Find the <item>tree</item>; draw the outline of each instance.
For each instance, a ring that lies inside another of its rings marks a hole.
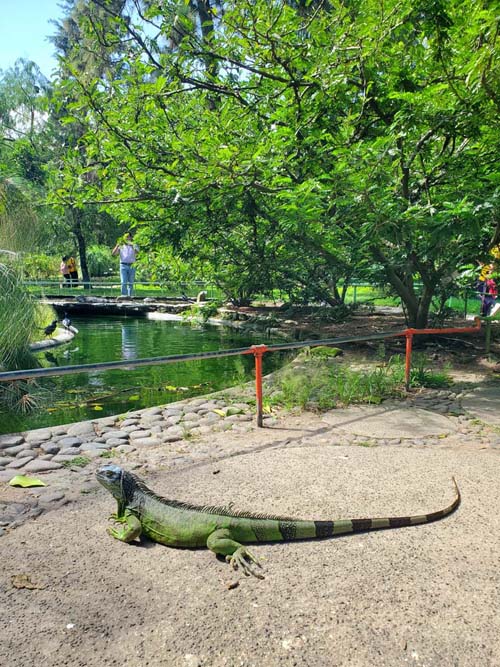
[[[125,6],[125,0],[110,0],[101,4],[82,0],[65,0],[66,15],[60,23],[56,22],[57,30],[51,39],[58,53],[60,66],[59,74],[60,80],[70,82],[76,77],[83,81],[88,81],[115,76],[114,56],[119,41],[115,35],[112,17],[115,12],[119,17]],[[72,193],[93,178],[92,165],[89,161],[85,147],[81,139],[87,128],[84,118],[81,122],[66,123],[60,126],[58,141],[63,150],[54,152],[51,170],[51,203],[57,205],[57,209],[76,240],[84,285],[89,288],[90,280],[87,258],[87,239],[98,218],[109,221],[109,215],[102,216],[93,206],[76,205],[74,196],[65,190],[70,178]],[[57,91],[51,111],[54,118],[61,119],[70,113],[73,99],[70,87],[64,84],[57,87]],[[87,38],[88,25],[100,36],[98,49]],[[85,180],[81,185],[78,181],[83,170],[87,170]],[[76,178],[72,178],[72,174],[77,174]]]
[[[172,245],[184,258],[201,257],[210,262],[214,277],[241,301],[285,283],[293,290],[303,285],[331,300],[338,296],[337,283],[377,265],[405,305],[410,325],[425,327],[432,299],[460,264],[484,251],[498,235],[498,93],[498,20],[489,2],[452,1],[364,0],[354,3],[269,3],[244,0],[224,3],[224,13],[208,23],[209,33],[186,29],[172,49],[165,48],[165,39],[179,23],[170,6],[151,2],[140,14],[144,25],[159,25],[158,36],[114,13],[123,42],[119,58],[120,78],[94,79],[76,74],[71,79],[73,122],[85,129],[79,139],[89,162],[76,168],[62,189],[75,205],[93,201],[122,217],[132,216],[149,229],[148,238]],[[98,47],[105,45],[100,31],[90,30],[86,37]],[[326,277],[321,288],[318,264]]]
[[[0,247],[12,250],[26,249],[33,245],[43,233],[44,214],[37,209],[37,204],[43,190],[44,177],[43,168],[46,156],[43,134],[43,129],[46,121],[45,98],[49,90],[49,84],[35,63],[21,59],[15,62],[14,67],[4,72],[0,72]]]

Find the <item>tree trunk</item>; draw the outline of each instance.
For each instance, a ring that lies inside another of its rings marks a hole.
[[[85,289],[90,289],[90,278],[87,261],[86,250],[86,242],[82,228],[82,221],[83,213],[81,209],[72,207],[70,211],[72,226],[72,231],[77,241],[83,285]]]

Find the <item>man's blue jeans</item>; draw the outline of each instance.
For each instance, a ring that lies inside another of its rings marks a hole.
[[[135,267],[130,264],[120,263],[121,292],[121,295],[126,296],[132,296],[134,279],[135,279]]]

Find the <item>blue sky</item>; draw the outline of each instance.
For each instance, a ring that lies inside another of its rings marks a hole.
[[[5,70],[13,66],[17,58],[24,58],[32,60],[37,63],[44,74],[50,78],[51,72],[56,66],[56,61],[53,55],[54,47],[46,38],[55,32],[55,26],[49,23],[50,19],[60,19],[64,11],[58,6],[62,0],[0,0],[1,13],[0,18],[0,69]]]

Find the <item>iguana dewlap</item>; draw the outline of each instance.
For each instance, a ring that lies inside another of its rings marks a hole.
[[[384,518],[346,519],[331,521],[300,520],[294,518],[235,511],[225,507],[199,506],[160,497],[151,490],[136,476],[115,465],[105,465],[96,472],[97,480],[112,493],[118,504],[117,514],[111,517],[125,526],[120,529],[108,528],[108,532],[115,538],[125,542],[131,542],[142,534],[157,542],[170,546],[187,548],[206,547],[215,553],[224,555],[233,568],[241,567],[245,574],[262,577],[258,570],[259,563],[243,544],[333,537],[340,534],[402,527],[428,523],[441,519],[453,512],[460,505],[460,493],[454,478],[456,497],[448,507],[429,514]]]

